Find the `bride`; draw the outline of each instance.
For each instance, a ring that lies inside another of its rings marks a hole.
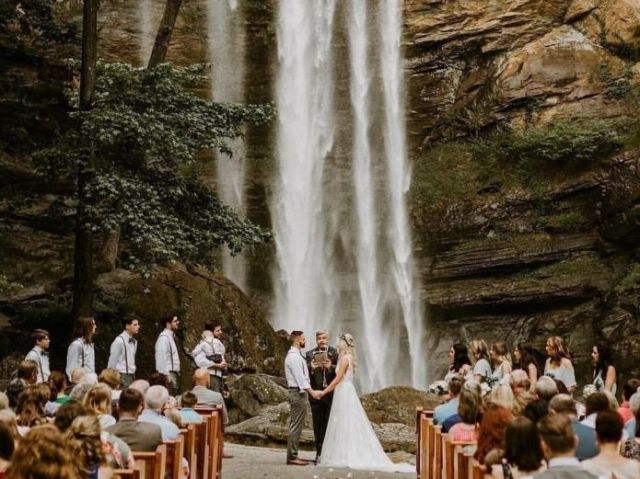
[[[335,389],[328,425],[322,448],[322,453],[319,464],[325,466],[392,472],[415,472],[415,466],[408,464],[396,464],[391,461],[384,451],[361,404],[353,383],[353,374],[357,366],[356,359],[355,343],[352,335],[347,333],[340,336],[338,344],[339,361],[335,379],[322,392],[323,396]]]

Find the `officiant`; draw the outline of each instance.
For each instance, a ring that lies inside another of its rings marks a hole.
[[[336,368],[338,357],[338,353],[336,349],[328,345],[329,339],[329,335],[327,331],[316,331],[316,347],[306,352],[306,359],[309,370],[310,382],[312,389],[317,390],[322,390],[327,387],[336,376]],[[319,399],[309,398],[312,412],[312,417],[316,448],[316,463],[320,457],[325,435],[329,419],[332,401],[334,393],[330,393]]]

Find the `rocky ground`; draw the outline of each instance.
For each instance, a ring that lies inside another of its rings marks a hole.
[[[225,479],[245,479],[249,478],[256,479],[330,479],[405,479],[414,478],[416,474],[386,473],[371,471],[357,471],[346,469],[335,469],[311,465],[305,466],[286,466],[285,461],[286,451],[282,449],[248,446],[233,444],[225,444],[225,451],[232,454],[233,458],[223,460],[222,472]],[[314,459],[314,452],[302,452],[301,457],[308,459]],[[406,458],[400,458],[406,462]]]

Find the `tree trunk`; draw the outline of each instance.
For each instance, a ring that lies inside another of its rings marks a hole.
[[[86,138],[81,123],[80,128],[81,144],[84,157],[81,162],[78,173],[78,200],[75,237],[73,318],[93,315],[93,285],[94,281],[93,260],[93,235],[88,225],[90,219],[88,211],[86,193],[87,186],[95,175],[95,155],[94,146],[90,138]],[[96,79],[97,43],[97,16],[99,5],[99,0],[84,0],[83,13],[82,57],[80,84],[80,100],[79,107],[80,111],[86,111],[91,109],[93,101]]]
[[[161,22],[156,37],[152,52],[149,60],[148,67],[150,69],[164,62],[166,58],[168,48],[182,1],[183,0],[167,0]]]

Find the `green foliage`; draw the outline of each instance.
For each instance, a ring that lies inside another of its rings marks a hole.
[[[598,79],[604,83],[607,87],[606,92],[607,96],[618,100],[630,97],[637,98],[638,91],[631,82],[633,78],[633,72],[632,70],[633,64],[629,63],[628,62],[622,75],[623,76],[614,76],[611,70],[608,62],[600,62],[597,68]]]
[[[590,221],[582,214],[576,211],[570,211],[572,212],[561,213],[540,218],[539,224],[538,226],[542,228],[550,229],[557,232],[578,232],[583,230],[590,225]]]
[[[617,293],[623,293],[629,290],[636,289],[640,286],[640,264],[636,263],[632,263],[629,267],[625,276],[619,282],[615,289]]]
[[[601,274],[608,274],[609,270],[602,260],[596,255],[592,253],[588,253],[583,255],[563,260],[537,269],[526,275],[535,278],[542,278],[564,276],[576,277],[583,276],[595,276]]]
[[[243,245],[261,243],[269,239],[269,234],[236,214],[217,200],[215,192],[194,177],[186,177],[180,174],[185,165],[193,164],[201,150],[215,149],[231,154],[225,142],[242,135],[244,125],[267,123],[274,113],[270,105],[244,106],[211,102],[195,95],[188,90],[204,82],[205,66],[197,65],[181,68],[166,63],[150,71],[123,64],[99,63],[94,105],[92,111],[71,113],[80,125],[82,136],[75,129],[66,133],[57,144],[36,154],[34,158],[39,171],[47,176],[74,180],[80,166],[93,150],[97,166],[86,194],[90,220],[85,226],[96,232],[107,231],[119,226],[133,256],[147,263],[177,259],[207,261],[213,247],[226,244],[233,254],[240,251]],[[68,97],[72,105],[78,105],[78,90],[71,90]]]
[[[10,280],[6,275],[0,274],[0,294],[4,294],[11,293],[23,288],[23,285]]]
[[[70,22],[60,21],[56,18],[56,10],[61,2],[56,0],[0,0],[0,38],[4,37],[7,48],[18,50],[26,44],[41,41],[67,42],[77,38],[78,30],[76,25]]]

